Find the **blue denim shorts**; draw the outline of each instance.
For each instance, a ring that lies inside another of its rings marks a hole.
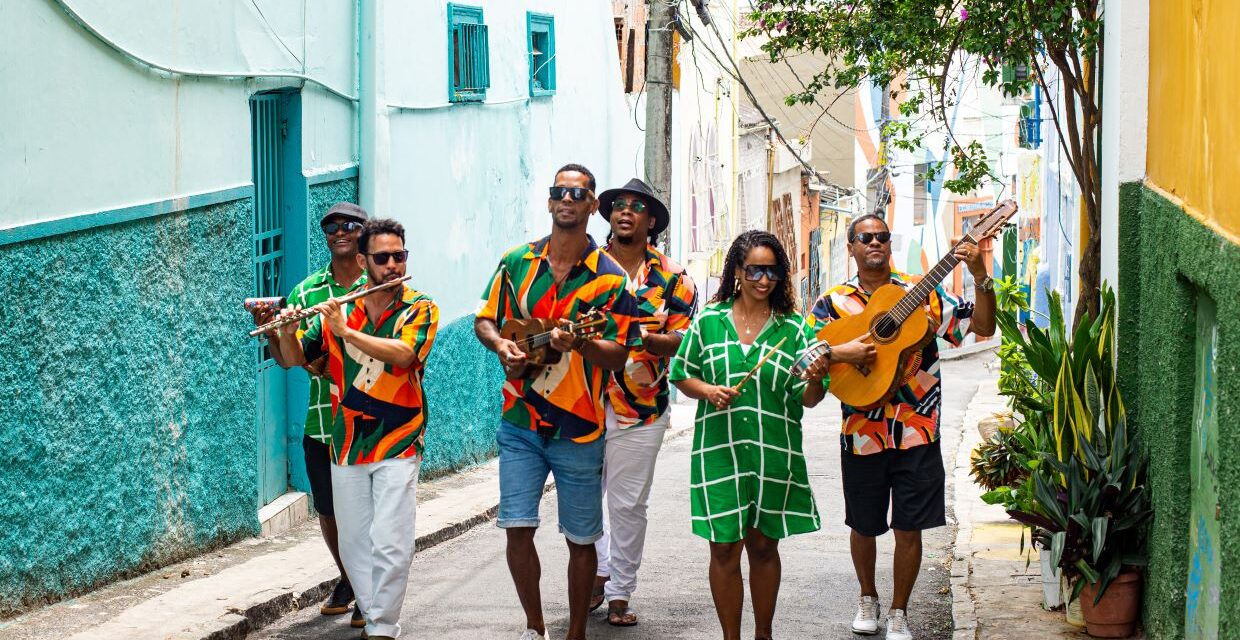
[[[582,545],[592,544],[602,536],[603,526],[602,501],[602,470],[605,440],[601,437],[590,443],[580,444],[568,439],[545,439],[535,431],[502,421],[496,435],[499,453],[500,501],[497,523],[500,528],[539,527],[539,506],[548,473],[554,478],[557,494],[559,529],[570,542]]]

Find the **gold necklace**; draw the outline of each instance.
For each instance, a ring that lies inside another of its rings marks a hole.
[[[738,328],[743,328],[747,338],[753,334],[752,323],[749,319],[745,319],[740,322],[741,327]],[[765,318],[763,318],[763,324],[765,324],[766,319],[769,319],[772,310],[768,307]]]

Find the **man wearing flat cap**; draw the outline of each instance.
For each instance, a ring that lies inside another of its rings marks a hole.
[[[333,421],[330,383],[324,372],[326,357],[303,365],[310,374],[310,388],[307,414],[304,425],[303,447],[306,470],[323,538],[340,572],[340,577],[331,595],[321,608],[323,615],[336,615],[349,612],[349,605],[354,599],[353,591],[340,559],[331,480],[330,433]],[[308,276],[294,288],[287,298],[287,304],[308,309],[333,297],[339,297],[365,287],[367,278],[357,259],[359,234],[369,216],[363,208],[351,202],[341,202],[332,206],[319,222],[331,257],[328,264]],[[260,307],[253,311],[256,324],[263,324],[272,319],[278,308]],[[365,622],[360,612],[355,610],[351,626],[360,628]],[[308,320],[302,321],[297,335],[304,334]]]
[[[647,524],[647,509],[656,459],[670,421],[669,388],[666,373],[670,358],[676,353],[696,307],[696,290],[685,269],[654,247],[657,236],[669,226],[669,211],[646,183],[636,177],[622,187],[605,191],[599,197],[599,210],[612,228],[605,249],[629,275],[627,285],[638,301],[643,346],[632,349],[624,368],[614,372],[606,394],[606,442],[603,475],[605,524],[603,537],[595,543],[599,562],[592,608],[608,602],[608,622],[615,626],[631,626],[637,623],[637,615],[629,606],[642,556]]]

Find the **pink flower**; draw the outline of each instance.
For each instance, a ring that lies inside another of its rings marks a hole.
[[[778,31],[782,31],[786,29],[789,24],[787,20],[782,20],[776,25],[775,30]]]
[[[968,15],[968,12],[966,8],[962,8],[960,11],[960,17],[962,21],[967,19]]]

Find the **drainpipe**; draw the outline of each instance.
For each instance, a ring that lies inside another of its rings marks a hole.
[[[358,65],[359,69],[359,194],[360,204],[374,217],[386,217],[391,214],[389,181],[390,139],[384,88],[384,45],[383,32],[384,0],[360,0],[359,43]]]

